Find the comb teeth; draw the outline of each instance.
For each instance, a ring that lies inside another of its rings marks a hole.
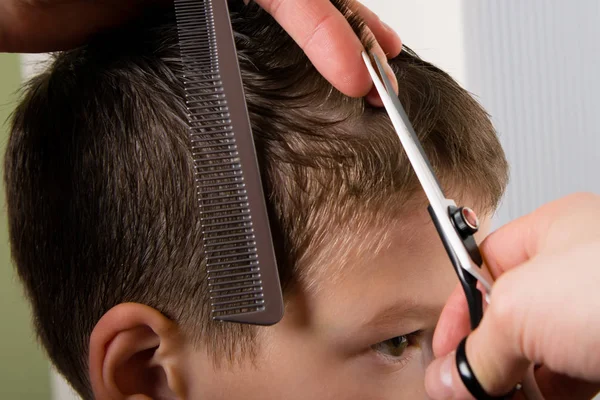
[[[195,165],[195,177],[202,224],[203,243],[206,262],[213,319],[256,324],[274,324],[282,318],[283,304],[260,178],[250,130],[232,34],[224,38],[231,41],[239,88],[242,92],[241,96],[228,90],[221,73],[215,13],[225,14],[227,26],[231,30],[226,1],[194,0],[176,0],[175,4],[188,112],[192,153]],[[231,65],[226,68],[228,82],[233,81]],[[219,19],[219,27],[225,23]],[[229,104],[237,99],[238,104]]]

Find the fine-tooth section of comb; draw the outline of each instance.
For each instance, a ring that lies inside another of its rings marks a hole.
[[[207,272],[213,318],[217,320],[260,325],[271,325],[280,321],[283,315],[283,300],[264,194],[256,155],[228,9],[227,0],[174,0],[183,70],[186,99],[200,215],[202,224],[203,249],[207,264]]]

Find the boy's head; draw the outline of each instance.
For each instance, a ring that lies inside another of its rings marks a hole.
[[[289,36],[264,12],[254,4],[231,11],[249,110],[271,215],[286,303],[286,316],[274,327],[261,328],[211,322],[188,135],[175,25],[171,17],[158,14],[95,38],[81,48],[58,55],[48,70],[30,83],[13,119],[5,169],[12,254],[32,305],[37,332],[52,361],[84,398],[126,398],[140,393],[151,398],[266,399],[415,399],[423,396],[423,371],[431,355],[430,340],[440,309],[457,280],[427,212],[425,199],[385,111],[338,93],[321,77]],[[507,164],[487,114],[451,77],[407,50],[390,62],[398,76],[401,100],[449,197],[489,215],[495,208],[507,181]],[[354,29],[360,34],[364,28],[353,18]],[[349,15],[341,1],[333,2]]]

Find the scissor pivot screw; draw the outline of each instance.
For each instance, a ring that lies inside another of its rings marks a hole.
[[[471,209],[467,207],[463,207],[458,209],[453,213],[453,217],[456,227],[463,236],[470,236],[474,234],[478,231],[480,226],[480,222],[475,212]]]

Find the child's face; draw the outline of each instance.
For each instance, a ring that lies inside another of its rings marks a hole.
[[[191,355],[190,368],[197,372],[197,379],[193,385],[191,398],[264,400],[387,399],[426,399],[423,382],[425,368],[432,359],[431,339],[438,317],[447,298],[458,282],[453,269],[427,212],[423,211],[402,220],[402,226],[391,227],[390,235],[393,245],[381,252],[373,261],[365,262],[359,260],[336,280],[323,280],[317,293],[299,291],[289,303],[283,321],[274,327],[261,328],[258,339],[260,350],[254,366],[248,362],[240,366],[215,370],[206,361],[206,357]],[[489,218],[482,218],[483,227],[478,236],[482,239],[487,233]]]

